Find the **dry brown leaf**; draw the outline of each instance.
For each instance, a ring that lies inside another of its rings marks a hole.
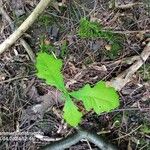
[[[110,45],[105,45],[105,49],[108,51],[110,51],[112,48],[112,46]]]

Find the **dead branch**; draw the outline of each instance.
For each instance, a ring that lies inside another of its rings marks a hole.
[[[118,5],[118,4],[115,0],[115,8],[120,9],[128,9],[133,7],[137,5],[143,5],[143,3],[139,2],[135,3],[123,4],[125,5],[121,4],[123,5]]]
[[[13,33],[1,44],[0,45],[0,54],[2,53],[17,41],[28,29],[34,22],[37,18],[46,8],[51,1],[52,0],[41,0],[34,10],[27,19],[23,22],[19,28],[14,31],[14,33]],[[2,7],[2,5],[0,2],[0,7]]]
[[[132,77],[137,70],[142,66],[149,57],[150,55],[150,41],[145,47],[140,57],[136,57],[137,59],[135,63],[132,63],[134,64],[120,74],[115,78],[108,82],[106,82],[117,90],[120,91],[127,83],[131,81]]]
[[[35,55],[32,50],[29,44],[22,38],[20,38],[20,42],[21,44],[24,48],[28,54],[32,62],[35,62]]]
[[[31,48],[27,42],[22,38],[20,38],[20,42],[25,49],[29,56],[32,62],[35,62],[35,56]],[[12,20],[8,15],[5,10],[4,10],[2,6],[0,7],[0,11],[2,15],[6,20],[9,24],[12,31],[16,30],[15,29],[14,24]]]

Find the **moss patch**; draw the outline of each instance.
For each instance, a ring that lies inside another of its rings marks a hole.
[[[110,50],[106,52],[106,55],[112,59],[116,58],[120,52],[120,51],[122,48],[122,37],[119,35],[110,30],[104,30],[102,26],[102,25],[97,22],[91,22],[86,19],[87,18],[82,18],[80,21],[80,23],[78,31],[77,31],[79,36],[82,38],[90,39],[93,38],[98,38],[106,40],[108,43],[109,44],[111,45],[111,49]]]

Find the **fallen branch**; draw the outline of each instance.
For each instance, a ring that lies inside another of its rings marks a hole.
[[[29,44],[22,38],[20,38],[20,42],[21,44],[24,48],[28,54],[32,62],[35,62],[35,55],[32,50]]]
[[[131,81],[132,77],[137,70],[142,66],[149,57],[150,55],[150,42],[149,42],[144,49],[140,56],[141,57],[136,57],[137,59],[135,63],[132,63],[134,64],[120,74],[115,78],[108,82],[106,82],[117,90],[120,91],[127,83]]]
[[[119,5],[118,4],[116,1],[116,0],[115,1],[115,8],[120,9],[128,9],[133,7],[137,5],[143,5],[143,3],[141,2],[131,3]]]
[[[21,25],[18,29],[13,32],[15,33],[13,33],[1,44],[0,45],[0,54],[2,53],[17,41],[26,31],[34,22],[37,18],[46,8],[51,1],[52,0],[41,0],[34,10],[30,15]],[[0,7],[2,7],[2,5],[0,2]]]
[[[31,48],[27,42],[22,38],[20,38],[20,42],[25,49],[29,56],[32,62],[35,62],[35,56]],[[2,6],[0,7],[0,11],[2,15],[6,20],[9,24],[12,31],[16,30],[15,29],[14,24],[12,20],[8,15],[5,10],[4,10]]]

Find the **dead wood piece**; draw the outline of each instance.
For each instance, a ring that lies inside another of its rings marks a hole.
[[[35,62],[35,55],[32,50],[29,44],[22,38],[20,38],[20,42],[23,47],[24,47],[30,58],[32,62]]]
[[[149,57],[150,55],[150,41],[146,46],[141,54],[141,57],[136,57],[136,62],[131,66],[120,74],[115,78],[108,82],[106,82],[117,90],[120,91],[127,83],[131,81],[133,75],[145,62]]]
[[[0,54],[2,53],[17,41],[28,29],[34,22],[37,18],[46,8],[51,1],[52,0],[41,0],[34,10],[27,19],[23,22],[19,28],[14,31],[14,33],[13,33],[1,44],[0,45]],[[0,7],[2,7],[2,3],[0,3]]]
[[[20,42],[25,49],[29,56],[32,62],[35,62],[35,56],[31,48],[27,42],[22,38],[20,38]],[[15,29],[14,24],[12,20],[8,15],[4,9],[2,8],[4,7],[0,7],[0,11],[3,16],[9,24],[11,28],[12,31],[16,30]]]
[[[128,9],[133,7],[137,5],[142,5],[144,4],[140,2],[134,3],[130,3],[122,5],[124,4],[120,5],[119,6],[117,2],[115,2],[115,3],[115,8],[120,9]]]

